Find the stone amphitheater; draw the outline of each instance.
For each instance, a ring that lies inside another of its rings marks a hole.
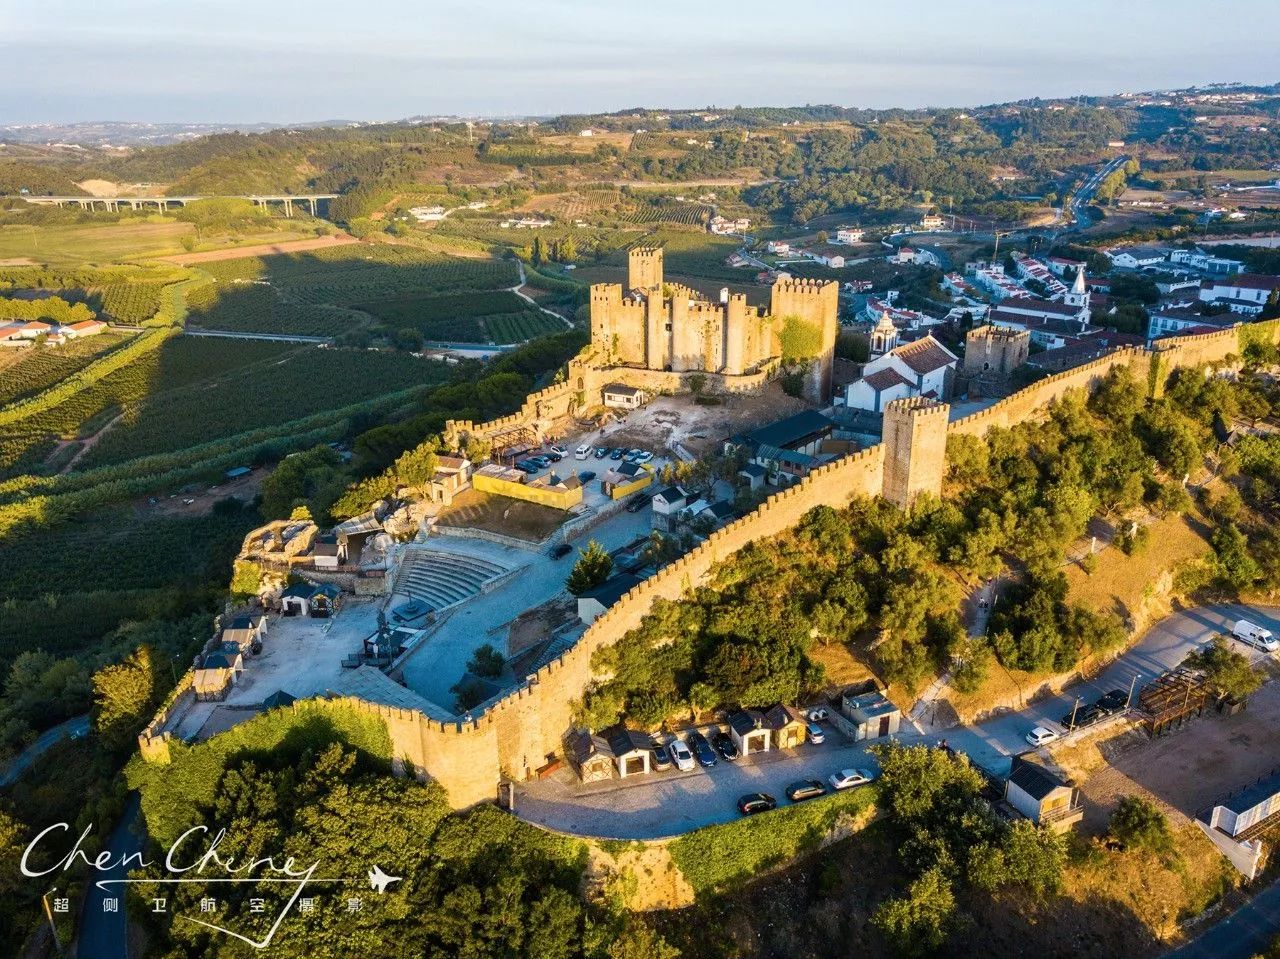
[[[516,568],[477,555],[444,551],[417,544],[411,544],[405,548],[400,561],[393,590],[426,605],[434,612],[440,612],[480,594],[489,586]]]

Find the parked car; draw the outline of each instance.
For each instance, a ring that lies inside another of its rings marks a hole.
[[[605,459],[609,454],[610,450],[606,447],[597,447],[594,454],[596,459]]]
[[[1232,626],[1232,636],[1248,645],[1269,653],[1280,647],[1280,641],[1277,641],[1270,631],[1258,625],[1246,620],[1239,620]]]
[[[562,543],[554,547],[551,553],[552,558],[558,560],[566,556],[573,551],[573,547],[567,543]]]
[[[635,462],[642,465],[648,463],[654,458],[654,454],[649,451],[640,450],[635,457]]]
[[[642,511],[645,507],[649,505],[650,499],[649,494],[641,493],[631,498],[626,505],[626,510],[631,513],[636,513]]]
[[[742,815],[751,815],[776,809],[777,801],[771,795],[764,793],[752,793],[740,797],[737,803],[737,808]]]
[[[690,733],[687,738],[687,743],[701,765],[708,768],[716,765],[718,761],[715,753],[705,736],[696,731]]]
[[[586,460],[591,455],[592,449],[588,444],[581,444],[575,451],[574,455],[576,460]]]
[[[542,457],[552,462],[559,462],[564,459],[564,454],[552,449]]]
[[[811,721],[806,724],[807,733],[809,741],[815,744],[822,744],[825,740],[825,733],[821,726],[815,722]]]
[[[597,475],[596,472],[588,470],[579,473],[578,476],[580,482],[585,483],[595,479]]]
[[[824,795],[827,791],[826,786],[820,781],[812,779],[807,779],[795,782],[787,786],[785,793],[788,799],[793,802],[798,802]]]
[[[732,762],[738,759],[740,754],[738,748],[729,734],[723,731],[718,731],[712,738],[712,744],[721,757],[728,761]]]
[[[687,744],[679,739],[674,739],[669,746],[672,758],[678,770],[683,771],[691,771],[695,769],[695,762],[694,757]]]
[[[852,788],[872,782],[875,777],[872,771],[864,769],[845,769],[830,776],[829,781],[834,789],[841,790]]]
[[[535,456],[529,458],[529,462],[540,469],[548,467],[551,461],[547,456]]]
[[[1087,727],[1096,723],[1105,717],[1108,713],[1094,705],[1079,707],[1072,713],[1066,714],[1061,721],[1061,725],[1069,731],[1074,729]]]
[[[1025,740],[1033,747],[1041,747],[1058,739],[1060,734],[1044,726],[1036,726],[1025,735]]]
[[[1103,709],[1109,715],[1124,711],[1128,704],[1129,694],[1122,690],[1111,690],[1104,694],[1095,704],[1096,708]]]
[[[561,459],[568,455],[568,451],[563,447],[559,445],[553,445],[548,448],[550,453],[554,454]]]
[[[538,472],[539,467],[528,460],[515,461],[514,468],[528,474],[532,474]]]
[[[615,448],[610,451],[609,456],[610,459],[615,461],[622,460],[625,454],[624,450],[620,448]]]
[[[671,752],[667,745],[662,743],[655,743],[652,753],[652,760],[653,770],[662,771],[669,769],[672,764],[672,759]]]

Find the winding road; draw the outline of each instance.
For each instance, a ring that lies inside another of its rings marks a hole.
[[[68,720],[44,732],[29,746],[12,760],[0,775],[0,787],[7,787],[15,783],[34,763],[38,758],[59,742],[67,738],[77,738],[86,734],[90,727],[90,716],[84,715]]]

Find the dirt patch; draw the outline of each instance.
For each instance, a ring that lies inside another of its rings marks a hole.
[[[659,397],[642,408],[631,412],[606,429],[601,441],[605,445],[643,448],[656,451],[679,443],[697,457],[720,451],[723,441],[731,436],[786,417],[809,408],[803,401],[786,395],[778,383],[771,383],[758,394],[741,395],[725,399],[721,405],[700,405],[689,395]]]
[[[834,687],[845,687],[873,677],[874,675],[868,667],[865,658],[860,658],[847,644],[839,643],[815,646],[809,653],[809,658],[822,665],[827,685]]]
[[[99,179],[88,179],[75,184],[82,190],[94,197],[114,197],[124,195],[120,184],[110,181]]]
[[[178,255],[158,258],[163,261],[185,266],[208,262],[220,261],[284,253],[299,252],[355,244],[361,241],[347,234],[339,234],[298,240]]]
[[[37,262],[28,257],[17,257],[15,258],[0,259],[0,267],[31,266],[37,266]]]
[[[554,599],[544,604],[523,612],[511,622],[508,633],[508,655],[514,655],[527,649],[546,639],[557,627],[576,616],[576,606],[574,602],[561,599]]]
[[[453,505],[439,515],[438,524],[442,526],[474,528],[540,543],[570,517],[566,512],[546,506],[480,492],[471,489],[454,498]]]
[[[1077,564],[1066,569],[1071,598],[1101,612],[1117,612],[1131,629],[1142,622],[1144,609],[1156,598],[1158,580],[1185,562],[1204,555],[1211,548],[1206,536],[1207,527],[1194,516],[1172,515],[1149,524],[1149,541],[1147,547],[1136,555],[1130,556],[1115,547],[1097,553],[1097,567],[1093,573],[1087,573]]]
[[[185,491],[166,496],[160,495],[139,499],[135,505],[137,511],[148,515],[171,516],[200,516],[208,514],[218,501],[230,497],[246,503],[251,502],[260,492],[262,483],[272,470],[268,468],[258,468],[249,474],[234,480],[227,480],[199,491]]]
[[[679,908],[693,904],[695,897],[693,889],[676,866],[665,845],[635,843],[612,853],[592,843],[589,849],[589,861],[587,869],[587,882],[601,891],[620,891],[628,909],[635,911],[646,911]]]
[[[1100,742],[1095,747],[1107,765],[1088,775],[1081,787],[1086,803],[1086,824],[1097,830],[1123,795],[1143,795],[1164,807],[1175,823],[1189,823],[1199,811],[1221,800],[1229,793],[1271,772],[1280,760],[1274,746],[1280,739],[1280,684],[1272,680],[1251,697],[1245,711],[1229,718],[1209,711],[1185,727],[1154,740],[1136,730]]]

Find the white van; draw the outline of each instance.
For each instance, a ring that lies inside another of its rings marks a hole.
[[[1237,639],[1251,646],[1267,652],[1272,652],[1280,648],[1280,644],[1270,631],[1246,620],[1238,620],[1232,628],[1232,635]]]
[[[592,452],[592,448],[588,444],[583,444],[577,448],[574,455],[576,460],[586,460]]]

